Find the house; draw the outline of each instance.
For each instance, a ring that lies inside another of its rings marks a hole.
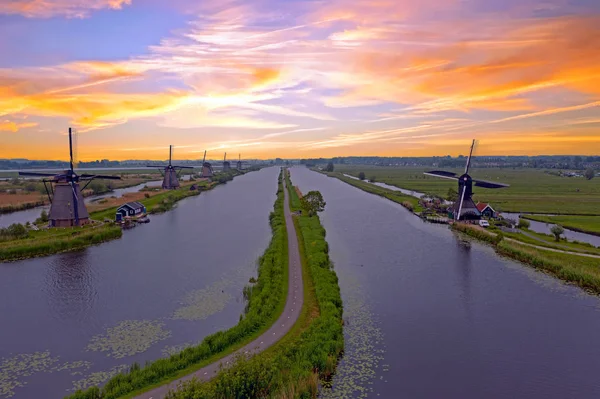
[[[130,202],[122,205],[117,209],[116,216],[116,222],[121,221],[127,218],[138,217],[142,216],[146,214],[146,209],[144,205],[137,201],[135,202]]]
[[[488,203],[484,203],[478,202],[476,206],[479,211],[483,217],[492,218],[498,217],[496,212]]]

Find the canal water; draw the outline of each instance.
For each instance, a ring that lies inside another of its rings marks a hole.
[[[179,203],[173,211],[151,217],[152,222],[124,232],[124,238],[79,251],[0,265],[0,398],[62,398],[74,388],[101,382],[133,362],[143,363],[202,340],[207,335],[235,325],[244,309],[242,290],[252,276],[256,276],[256,262],[270,241],[269,217],[276,197],[278,168],[269,168],[237,177],[232,181]]]
[[[518,263],[498,256],[491,248],[455,234],[445,226],[424,223],[398,204],[360,190],[340,181],[303,168],[291,168],[292,180],[302,191],[319,190],[328,204],[320,217],[326,230],[331,256],[338,274],[344,303],[345,353],[333,381],[333,388],[322,392],[323,398],[355,398],[372,397],[395,398],[600,398],[600,379],[596,376],[600,365],[600,299]]]

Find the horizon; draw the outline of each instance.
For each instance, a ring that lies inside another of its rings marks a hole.
[[[49,0],[42,2],[14,0],[0,5],[0,83],[0,158],[59,159],[68,157],[67,128],[72,125],[78,132],[79,161],[163,159],[174,142],[178,159],[201,159],[204,152],[239,154],[248,159],[294,159],[362,156],[399,157],[455,156],[467,153],[473,137],[479,141],[475,156],[599,155],[600,145],[600,3],[594,0],[511,0],[493,3],[486,0],[426,0],[416,5],[408,0],[335,0],[330,2],[267,0],[250,3],[237,0],[214,2],[142,0]]]

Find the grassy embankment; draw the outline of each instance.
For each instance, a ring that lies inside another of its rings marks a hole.
[[[28,232],[26,237],[18,239],[5,241],[0,241],[0,262],[9,261],[48,255],[66,251],[75,250],[121,237],[123,232],[119,226],[106,224],[102,225],[90,225],[80,228],[59,229],[32,231]]]
[[[245,314],[240,317],[240,323],[228,330],[218,332],[207,337],[198,345],[166,358],[147,363],[144,367],[134,364],[127,373],[120,374],[112,378],[101,388],[93,387],[85,391],[79,391],[67,398],[74,399],[87,399],[131,397],[184,376],[231,353],[253,340],[270,327],[283,311],[287,293],[288,265],[287,236],[283,208],[284,195],[281,176],[274,209],[269,218],[273,235],[270,243],[259,261],[257,282],[244,288],[244,294],[248,301]]]
[[[474,187],[474,201],[490,202],[497,211],[510,212],[538,213],[580,215],[600,215],[600,178],[591,179],[562,177],[546,173],[540,169],[476,168],[469,173],[475,178],[506,183],[511,187],[504,189],[489,189]],[[437,169],[433,167],[383,167],[360,165],[335,165],[335,172],[350,174],[357,177],[360,172],[364,172],[367,178],[374,176],[377,181],[403,188],[429,194],[437,195],[445,198],[449,188],[457,189],[457,184],[450,180],[437,178],[423,175],[423,171]],[[447,169],[460,175],[465,169]],[[600,229],[600,217],[595,225]]]
[[[81,249],[88,246],[119,238],[122,236],[121,228],[108,222],[102,225],[97,223],[80,228],[67,228],[45,229],[38,231],[29,231],[26,236],[0,242],[0,261],[10,261],[54,254],[66,251]],[[221,183],[204,181],[184,183],[178,190],[160,190],[156,192],[148,192],[149,198],[139,199],[146,207],[149,213],[160,213],[172,209],[176,202],[188,197],[198,195],[203,191],[212,188]],[[113,221],[117,207],[109,207],[109,208],[90,213],[90,219],[98,221]],[[233,171],[228,174],[220,174],[227,177],[225,181],[233,179],[239,172]],[[189,187],[194,184],[203,189],[191,191]]]
[[[495,234],[484,230],[475,226],[458,223],[452,225],[453,229],[493,245],[498,253],[517,260],[548,273],[565,281],[571,283],[596,294],[600,294],[600,259],[551,251],[529,247],[515,242],[506,240],[503,234]]]
[[[338,172],[321,172],[328,176],[336,178],[362,190],[383,197],[400,204],[412,212],[418,213],[423,210],[419,203],[419,199],[415,197],[404,194],[400,192],[394,191],[381,187],[372,184],[367,182],[349,178]]]
[[[325,238],[325,231],[321,225],[318,216],[309,217],[304,215],[294,217],[294,224],[299,237],[305,287],[305,301],[300,319],[284,338],[266,351],[248,360],[240,359],[236,365],[224,371],[209,383],[191,382],[184,385],[183,389],[170,394],[169,399],[202,398],[317,398],[319,380],[330,378],[336,367],[337,361],[343,350],[342,305],[337,277],[328,256],[328,247]],[[292,211],[300,209],[298,193],[286,176]]]
[[[596,235],[600,236],[600,216],[582,216],[568,215],[556,216],[534,215],[522,215],[522,218],[529,219],[541,222],[561,225],[565,228],[575,231]]]
[[[587,254],[600,255],[600,247],[598,248],[589,243],[569,241],[564,238],[557,242],[553,235],[539,233],[526,229],[524,230],[528,235],[521,233],[517,233],[503,232],[504,236],[529,244],[550,248]],[[531,236],[536,238],[529,237]]]

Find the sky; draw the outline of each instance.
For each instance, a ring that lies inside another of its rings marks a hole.
[[[600,154],[600,1],[594,0],[86,0],[0,0],[0,158],[61,159],[68,158],[68,127],[76,129],[79,160],[166,159],[170,143],[177,159],[200,159],[206,149],[209,159],[222,158],[225,151],[232,158],[299,158],[370,155],[389,156],[457,155],[467,153],[472,139],[478,139],[478,155]]]

